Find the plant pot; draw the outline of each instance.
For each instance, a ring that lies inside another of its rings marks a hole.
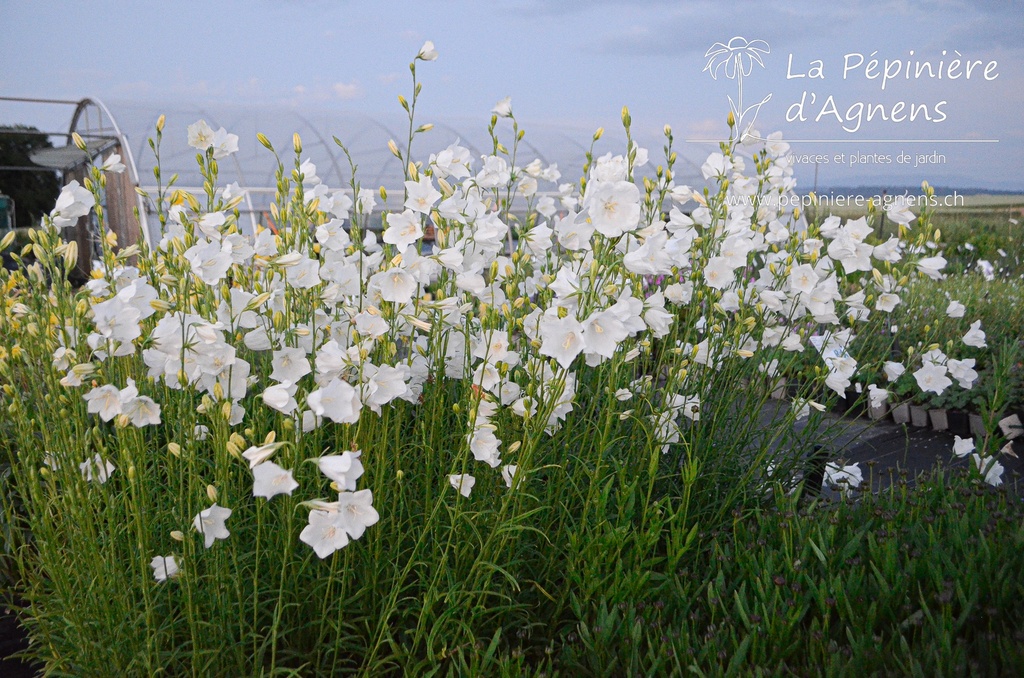
[[[847,413],[849,416],[860,417],[866,414],[867,407],[866,398],[854,390],[847,390],[846,395],[846,399],[848,404]]]
[[[1024,432],[1024,426],[1021,417],[1017,414],[1012,414],[1000,420],[998,425],[1004,437],[1008,440],[1012,440],[1021,436]]]
[[[876,421],[884,418],[888,412],[888,404],[884,402],[877,406],[868,405],[867,413],[869,418]]]
[[[779,400],[786,400],[788,395],[787,380],[783,377],[779,377],[774,384],[770,396],[772,399]]]
[[[902,403],[892,408],[891,410],[894,422],[898,424],[905,424],[909,423],[911,419],[910,410],[910,405],[907,403]]]
[[[839,397],[833,407],[833,411],[839,414],[844,414],[848,411],[850,407],[851,401],[848,397]]]
[[[969,423],[970,433],[973,437],[980,438],[984,438],[987,434],[982,416],[980,414],[970,413],[969,416]]]
[[[928,411],[924,406],[918,405],[911,405],[910,408],[911,420],[911,424],[915,427],[923,428],[928,426],[929,423],[928,418]]]
[[[945,431],[949,429],[947,409],[942,408],[929,410],[929,417],[933,430],[938,431]]]
[[[948,431],[953,434],[964,438],[971,437],[971,432],[970,423],[968,415],[965,411],[953,409],[947,411],[947,415]]]

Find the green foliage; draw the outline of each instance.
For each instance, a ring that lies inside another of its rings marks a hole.
[[[921,402],[934,406],[965,407],[980,411],[987,407],[996,391],[1000,393],[998,410],[1024,407],[1024,372],[1019,367],[1022,352],[1021,329],[1024,325],[1024,285],[1020,280],[1001,278],[986,281],[981,275],[973,274],[952,275],[940,281],[921,279],[909,286],[903,301],[892,314],[892,323],[898,327],[896,360],[905,360],[913,353],[921,354],[934,346],[948,354],[957,353],[960,358],[974,358],[979,376],[977,384],[970,390],[961,389],[956,383],[939,397],[921,397]],[[963,343],[963,338],[974,321],[979,321],[986,336],[986,348],[969,347]],[[902,396],[912,394],[912,376],[905,374],[897,383],[896,392]],[[958,301],[967,308],[962,318],[949,318],[946,311],[951,301]]]
[[[1024,669],[1024,613],[1018,603],[1024,590],[1020,573],[1024,567],[1024,510],[1018,497],[940,472],[910,487],[901,479],[880,495],[865,495],[855,502],[821,503],[802,509],[789,498],[780,499],[776,508],[738,515],[732,527],[699,537],[705,547],[661,588],[650,588],[645,595],[619,603],[602,600],[581,610],[578,630],[565,638],[557,665],[570,675],[606,676],[637,675],[1019,675]]]
[[[1002,209],[940,212],[935,220],[936,225],[941,231],[941,246],[948,261],[947,274],[956,275],[977,270],[979,261],[989,261],[1002,277],[1019,278],[1024,272],[1024,256],[1022,250],[1024,232],[1020,224],[1021,211],[1019,207]]]
[[[187,438],[181,429],[143,431],[104,424],[86,427],[85,403],[28,382],[24,393],[7,395],[7,411],[20,412],[32,402],[44,403],[29,425],[12,429],[18,456],[14,474],[21,492],[62,510],[20,515],[34,539],[18,551],[24,582],[25,614],[40,657],[56,675],[96,674],[111,666],[124,673],[181,672],[222,675],[261,671],[407,673],[516,675],[554,662],[550,650],[560,634],[571,632],[589,600],[630,601],[661,587],[696,547],[697,524],[727,524],[729,507],[750,499],[734,474],[764,462],[744,457],[751,435],[736,435],[734,444],[693,449],[681,470],[674,455],[664,455],[640,421],[613,428],[620,415],[599,393],[584,389],[582,401],[595,403],[582,420],[574,420],[536,452],[538,471],[530,491],[510,495],[497,478],[481,477],[469,503],[439,484],[434,470],[462,437],[450,385],[430,384],[416,418],[408,404],[364,421],[357,439],[361,449],[382,451],[367,476],[384,519],[359,541],[323,562],[294,542],[304,514],[296,498],[278,497],[269,502],[251,496],[250,475],[220,450]],[[218,501],[234,508],[230,539],[207,551],[188,534],[179,547],[190,566],[172,581],[155,583],[148,565],[148,554],[169,548],[171,530],[182,529],[207,502],[206,483],[218,487]],[[56,439],[77,437],[90,449],[115,460],[118,469],[104,485],[84,482],[76,464],[46,465],[43,455]],[[294,443],[278,453],[301,483],[318,483],[318,470],[293,456],[298,448],[314,453],[349,443],[339,427],[328,427],[298,440],[284,429],[283,438]],[[270,422],[257,416],[246,437],[261,440]],[[168,408],[166,421],[189,421],[191,407]],[[180,458],[168,452],[169,438],[183,441]],[[612,439],[593,434],[604,428],[618,431]]]

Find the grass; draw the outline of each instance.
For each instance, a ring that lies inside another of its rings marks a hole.
[[[569,675],[924,675],[1019,675],[1024,669],[1024,613],[1017,602],[1024,591],[1023,506],[1016,495],[974,485],[964,478],[941,470],[913,487],[902,479],[880,494],[837,503],[817,503],[802,509],[792,498],[781,498],[774,508],[735,516],[734,524],[716,533],[699,535],[701,553],[659,587],[637,600],[611,605],[601,601],[582,612],[578,631],[564,641],[557,664]]]
[[[1024,609],[1019,604],[1024,589],[1024,504],[1012,490],[990,488],[955,472],[940,469],[915,483],[898,475],[886,490],[841,501],[808,502],[779,493],[762,505],[679,531],[672,540],[659,539],[663,522],[657,514],[672,515],[665,501],[644,517],[630,508],[636,483],[619,474],[626,505],[595,522],[567,552],[560,582],[529,580],[503,604],[493,605],[487,623],[478,608],[462,609],[441,599],[411,601],[414,610],[435,607],[442,616],[458,614],[470,628],[456,644],[439,637],[429,657],[409,655],[402,645],[402,614],[395,617],[390,640],[392,661],[379,665],[380,673],[412,672],[422,675],[543,675],[548,676],[719,675],[1020,675],[1024,668]],[[359,649],[335,644],[334,672],[354,670],[350,653]],[[168,669],[191,650],[188,641],[166,656]],[[450,572],[434,571],[457,588],[461,567],[454,561]],[[341,625],[358,601],[338,598]],[[311,668],[296,653],[289,663],[300,676]],[[126,617],[121,632],[132,636],[136,622]]]

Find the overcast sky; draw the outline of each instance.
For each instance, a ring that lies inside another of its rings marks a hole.
[[[780,129],[787,138],[842,141],[793,143],[795,154],[830,157],[817,167],[822,186],[883,182],[913,185],[926,178],[938,184],[1024,190],[1024,48],[1024,9],[1014,0],[858,1],[827,3],[820,0],[680,2],[645,0],[512,0],[384,3],[350,0],[248,0],[159,2],[105,0],[32,2],[0,0],[0,95],[78,99],[88,95],[111,100],[288,106],[311,110],[341,108],[370,113],[397,110],[396,95],[410,91],[408,64],[425,39],[434,41],[440,59],[420,67],[422,122],[449,117],[478,119],[483,127],[496,100],[511,95],[515,113],[523,122],[556,122],[589,128],[617,126],[622,105],[629,105],[636,128],[652,134],[668,122],[680,138],[705,139],[724,135],[730,96],[736,99],[738,83],[721,67],[715,80],[705,69],[708,48],[736,37],[764,42],[769,50],[743,80],[745,107],[772,96],[757,112],[755,128],[765,134]],[[59,130],[66,127],[69,110],[0,103],[0,123],[26,123]],[[900,101],[903,115],[916,106],[918,120],[856,122],[856,107],[882,104],[888,116]],[[951,59],[979,63],[968,79],[963,66],[948,79]],[[944,78],[913,77],[921,61],[941,71]],[[918,155],[940,154],[941,162],[914,168]],[[880,156],[850,167],[851,155]],[[896,76],[881,83],[886,59]],[[814,172],[805,168],[798,175],[806,185]],[[803,121],[793,119],[803,99]],[[915,159],[898,164],[901,153]]]

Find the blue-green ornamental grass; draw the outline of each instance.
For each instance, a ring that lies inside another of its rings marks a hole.
[[[851,388],[858,373],[897,369],[889,351],[859,358],[857,336],[882,336],[899,297],[913,278],[940,278],[945,260],[924,247],[934,236],[927,217],[893,205],[900,236],[879,243],[861,220],[808,223],[781,198],[794,188],[784,142],[774,134],[762,145],[730,138],[701,168],[713,190],[675,185],[673,135],[666,126],[662,165],[631,140],[629,111],[623,108],[626,148],[599,156],[599,129],[579,183],[560,183],[561,170],[521,156],[522,131],[506,98],[491,113],[492,153],[478,159],[456,144],[419,156],[431,126],[415,123],[419,67],[438,56],[429,42],[413,60],[408,139],[388,146],[406,168],[404,208],[382,216],[383,232],[369,230],[382,190],[324,185],[296,135],[292,161],[279,160],[272,222],[251,236],[240,232],[236,208],[244,197],[218,187],[218,163],[248,142],[199,120],[186,131],[206,180],[202,195],[177,190],[172,179],[151,196],[164,231],[159,243],[118,249],[100,205],[106,173],[121,169],[113,157],[62,192],[55,208],[17,257],[20,270],[2,273],[0,370],[11,460],[4,510],[32,652],[52,675],[155,675],[514,674],[616,670],[576,653],[573,639],[602,639],[596,620],[643,600],[664,600],[681,621],[700,611],[687,574],[729,546],[718,537],[775,507],[817,441],[792,426]],[[637,655],[623,671],[743,669],[753,639],[706,654]],[[106,233],[101,261],[83,289],[66,280],[80,256],[74,243],[60,242],[59,228],[91,213]],[[942,391],[959,345],[910,353],[899,365],[924,390]],[[803,375],[791,406],[767,426],[758,418],[782,374]],[[802,533],[789,548],[828,561],[848,546]],[[603,652],[631,652],[648,631],[632,627],[608,641],[592,641]],[[789,629],[785,644],[763,666],[820,657],[788,650],[807,638]],[[999,484],[992,451],[982,450],[972,481]],[[835,465],[829,475],[855,486],[863,470]],[[751,560],[747,576],[763,577],[764,563]],[[164,132],[162,119],[150,147],[158,155]],[[280,158],[270,139],[255,140]]]

